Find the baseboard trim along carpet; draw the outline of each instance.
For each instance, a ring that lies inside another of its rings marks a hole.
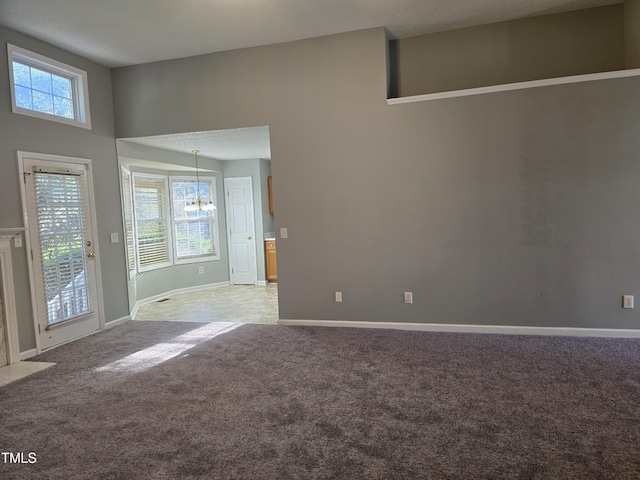
[[[143,306],[168,297],[175,295],[193,292],[215,288],[225,287],[231,284],[227,281],[225,282],[221,282],[191,287],[181,288],[172,290],[137,301],[131,313],[130,318],[135,319],[138,309]]]
[[[640,338],[640,329],[613,329],[591,328],[556,327],[514,326],[488,325],[453,324],[381,322],[322,320],[312,320],[278,319],[278,325],[295,326],[313,326],[390,329],[439,332],[474,333],[525,335],[569,336],[582,337],[636,338]]]
[[[105,323],[105,329],[109,329],[126,322],[131,320],[131,316],[127,315],[129,316],[122,317]]]

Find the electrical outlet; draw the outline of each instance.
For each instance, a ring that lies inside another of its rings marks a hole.
[[[413,302],[413,297],[412,292],[404,292],[404,303],[407,304],[412,304]]]
[[[19,233],[15,236],[13,237],[14,241],[14,246],[15,248],[19,248],[23,246],[22,238],[22,234],[21,233]]]
[[[110,234],[110,239],[111,243],[118,243],[119,241],[119,236],[117,232],[115,232]]]
[[[342,294],[342,292],[335,292],[335,302],[340,303],[343,301]]]
[[[633,309],[634,307],[634,296],[632,295],[623,295],[623,308],[626,309]]]
[[[198,273],[200,274],[204,274],[204,267],[202,266],[201,265],[198,269]]]

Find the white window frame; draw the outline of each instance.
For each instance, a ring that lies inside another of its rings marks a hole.
[[[88,81],[87,72],[11,44],[7,44],[8,59],[12,112],[84,128],[91,129],[91,124],[89,102]],[[72,89],[72,97],[74,112],[74,119],[67,118],[20,107],[16,105],[13,64],[14,61],[49,73],[67,78],[71,81]]]
[[[173,232],[171,231],[172,225],[171,215],[170,198],[170,190],[167,176],[155,174],[138,172],[131,172],[132,178],[133,210],[135,247],[136,265],[137,272],[140,273],[168,267],[174,264]],[[165,189],[164,210],[164,220],[167,228],[167,232],[166,236],[168,252],[168,261],[164,263],[160,263],[142,267],[140,263],[138,240],[138,220],[136,212],[136,200],[135,196],[136,182],[136,178],[143,178],[157,180],[161,180],[164,184]]]
[[[169,187],[171,210],[171,233],[174,240],[174,264],[178,265],[182,264],[197,263],[220,260],[219,223],[219,218],[218,209],[214,210],[214,230],[212,233],[216,254],[210,255],[203,255],[179,258],[177,250],[176,227],[176,217],[174,209],[173,189],[172,186],[173,181],[196,181],[196,176],[190,176],[182,175],[180,176],[169,176]],[[200,181],[209,181],[211,185],[211,199],[216,207],[218,207],[217,203],[216,184],[217,180],[214,175],[200,175]]]
[[[137,274],[137,239],[135,225],[135,207],[133,193],[133,181],[132,172],[122,164],[120,173],[121,177],[120,182],[122,190],[123,231],[126,261],[130,280]],[[133,259],[129,259],[129,254],[128,235],[130,229],[132,241]],[[130,210],[128,213],[131,219],[131,225],[129,230],[126,222],[127,212],[127,200],[129,203]],[[125,188],[124,175],[128,176],[129,189]]]

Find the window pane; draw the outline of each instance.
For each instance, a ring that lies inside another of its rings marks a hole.
[[[15,86],[15,91],[16,107],[23,108],[31,110],[33,109],[31,93],[30,89],[23,87]]]
[[[53,94],[57,96],[66,98],[67,99],[71,99],[72,97],[71,81],[69,79],[55,75],[52,75],[53,89]]]
[[[33,91],[33,110],[38,111],[43,113],[52,114],[54,113],[53,104],[53,96],[48,94],[42,93],[37,91]]]
[[[177,257],[181,259],[202,256],[212,256],[217,254],[215,242],[215,211],[204,210],[185,211],[185,207],[188,203],[195,202],[199,194],[204,204],[208,203],[210,199],[213,200],[213,185],[212,180],[202,180],[198,183],[194,180],[173,180],[171,185],[174,216],[174,229]]]
[[[32,88],[41,92],[52,94],[52,84],[51,75],[50,73],[31,67],[32,84]]]
[[[15,85],[18,85],[27,87],[31,87],[31,83],[30,70],[28,66],[19,63],[14,61],[13,64],[14,81]]]
[[[74,118],[73,105],[71,100],[69,99],[59,97],[55,96],[54,99],[54,114],[61,117],[72,119]]]

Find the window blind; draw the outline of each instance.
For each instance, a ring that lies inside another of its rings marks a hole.
[[[93,263],[87,262],[86,239],[90,230],[86,182],[83,172],[67,174],[50,173],[35,171],[34,175],[35,179],[35,192],[40,250],[40,259],[43,275],[41,288],[45,293],[45,302],[40,302],[40,319],[47,319],[47,325],[53,324],[91,313],[95,299],[95,294],[87,281],[87,275],[93,275]]]
[[[134,189],[134,205],[136,232],[136,239],[138,270],[142,271],[171,265],[171,259],[167,214],[167,188],[166,177],[159,177],[135,174],[133,175]]]

